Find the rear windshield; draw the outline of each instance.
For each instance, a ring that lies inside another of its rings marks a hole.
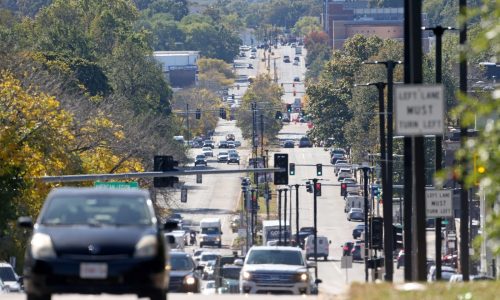
[[[146,199],[142,197],[122,195],[90,195],[74,194],[57,196],[51,199],[43,213],[41,223],[45,225],[144,225],[151,225],[152,222]]]
[[[7,281],[17,281],[17,280],[12,268],[8,267],[0,267],[0,277],[4,282]]]
[[[223,268],[222,271],[222,276],[223,278],[234,279],[239,279],[240,271],[242,270],[239,268]]]
[[[187,256],[173,255],[170,259],[172,270],[190,270],[194,269],[194,265],[191,259]]]
[[[305,265],[300,251],[295,251],[273,250],[254,250],[251,251],[247,260],[245,264],[274,264],[297,265]]]

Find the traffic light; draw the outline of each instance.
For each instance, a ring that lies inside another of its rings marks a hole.
[[[347,194],[347,184],[345,183],[341,183],[341,196],[345,197]]]
[[[321,183],[316,183],[315,186],[315,192],[316,196],[321,196]]]
[[[289,166],[289,175],[293,176],[294,174],[295,176],[295,163],[290,163]]]
[[[401,249],[405,248],[404,247],[403,240],[403,229],[402,225],[397,225],[393,224],[393,244],[394,250]]]
[[[379,250],[383,249],[383,218],[379,217],[374,217],[370,218],[370,223],[369,225],[371,229],[371,239],[370,238],[370,237],[365,235],[365,240],[367,237],[370,241],[371,240],[370,247],[372,249]]]
[[[243,178],[241,184],[241,188],[243,192],[247,192],[247,189],[250,184],[250,179],[248,178]]]
[[[290,113],[292,112],[292,105],[291,104],[287,104],[287,112]]]
[[[201,109],[196,109],[196,115],[195,113],[196,119],[200,119],[201,117]]]
[[[178,171],[174,167],[178,165],[178,162],[173,160],[173,156],[154,156],[154,170],[155,172]],[[154,177],[154,187],[158,188],[165,187],[173,187],[175,183],[178,183],[179,181],[178,177],[171,176],[167,177]]]
[[[219,113],[219,117],[223,119],[226,119],[226,112],[225,108],[221,107]]]
[[[286,170],[282,172],[279,171],[274,173],[274,184],[277,185],[287,185],[288,183],[288,154],[282,153],[275,153],[274,156],[274,167],[277,168],[281,168]]]
[[[280,120],[282,119],[282,115],[281,111],[276,111],[275,118],[275,119]]]
[[[316,164],[316,168],[317,176],[322,176],[322,164]]]
[[[312,189],[312,183],[311,185],[310,181],[306,181],[306,190],[308,193],[312,193],[313,192]]]
[[[374,185],[372,187],[372,196],[374,197],[378,197],[380,194],[380,190],[378,186]]]

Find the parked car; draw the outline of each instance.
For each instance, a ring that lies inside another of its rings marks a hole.
[[[350,221],[364,221],[364,213],[362,209],[358,208],[351,208],[347,215],[347,220]]]
[[[163,229],[168,230],[169,223],[159,226],[149,192],[145,190],[135,189],[71,188],[55,188],[49,194],[34,225],[30,217],[22,217],[18,219],[18,226],[34,230],[27,244],[24,266],[24,280],[27,299],[50,299],[52,294],[70,293],[89,294],[109,293],[114,294],[135,294],[141,297],[149,297],[153,300],[165,300],[169,281],[169,255]]]
[[[206,158],[204,154],[200,154],[196,156],[194,165],[196,166],[201,165],[207,166],[207,162]]]
[[[228,159],[227,164],[233,163],[237,163],[239,166],[240,162],[240,158],[238,154],[236,153],[230,153]]]
[[[4,290],[10,292],[20,292],[21,290],[21,280],[22,280],[16,273],[14,269],[9,263],[5,262],[0,262],[0,281],[2,281],[3,282]]]
[[[202,153],[207,157],[213,157],[213,152],[212,148],[208,147],[203,147],[202,149]]]
[[[294,148],[295,144],[294,146],[294,141],[292,140],[287,140],[283,143],[283,147],[286,148]]]
[[[363,224],[358,224],[353,230],[352,235],[354,239],[360,238],[365,229],[365,225]]]
[[[170,292],[195,293],[199,293],[201,289],[201,276],[200,272],[197,267],[190,254],[183,252],[171,252],[170,257],[170,263],[171,265],[169,287],[168,289]]]
[[[228,152],[224,151],[220,151],[217,157],[217,161],[220,162],[227,162],[228,160],[228,156],[229,156]]]

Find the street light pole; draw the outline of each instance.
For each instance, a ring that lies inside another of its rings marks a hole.
[[[255,189],[251,189],[251,245],[253,246],[255,242],[254,235],[254,231],[255,211],[255,203],[254,199],[255,195]]]
[[[393,191],[393,88],[394,82],[393,77],[394,69],[398,64],[402,64],[402,61],[387,60],[385,61],[363,62],[363,64],[381,64],[385,66],[387,71],[387,150],[387,154],[385,158],[383,157],[386,161],[386,172],[387,176],[386,181],[386,187],[383,192],[384,235],[384,242],[385,280],[391,282],[393,279],[393,236],[392,217],[393,209],[392,205]]]
[[[435,75],[435,82],[438,84],[442,83],[442,36],[446,30],[455,30],[451,27],[447,27],[438,26],[434,27],[429,27],[431,28],[422,27],[423,30],[432,30],[436,38],[435,54],[436,58]],[[442,221],[440,217],[435,219],[435,247],[436,277],[437,281],[441,280],[442,262],[441,252],[442,252],[441,224]],[[436,145],[435,152],[435,167],[436,173],[442,169],[442,137],[436,134],[435,141]]]

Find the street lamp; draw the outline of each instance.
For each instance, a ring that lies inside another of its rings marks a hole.
[[[428,30],[432,30],[436,38],[435,56],[436,56],[435,76],[435,80],[437,84],[442,83],[442,36],[446,30],[457,30],[452,27],[447,27],[437,26],[435,27],[422,27],[422,31]],[[441,280],[442,266],[441,252],[442,248],[441,231],[441,218],[435,218],[435,231],[436,239],[435,237],[436,269],[436,280]],[[436,173],[442,169],[442,137],[437,135],[436,136],[435,141],[436,145],[435,152],[435,167]]]
[[[384,65],[387,70],[387,87],[388,91],[387,108],[387,153],[386,172],[387,176],[386,181],[386,188],[384,188],[383,198],[384,204],[383,208],[384,220],[384,231],[385,235],[384,242],[385,270],[385,281],[393,281],[393,259],[392,234],[393,230],[392,225],[392,197],[393,193],[392,189],[393,183],[393,165],[392,161],[393,157],[393,87],[394,83],[393,76],[394,69],[398,64],[402,64],[402,61],[386,60],[388,61],[383,61],[363,62],[363,64],[367,64]]]

